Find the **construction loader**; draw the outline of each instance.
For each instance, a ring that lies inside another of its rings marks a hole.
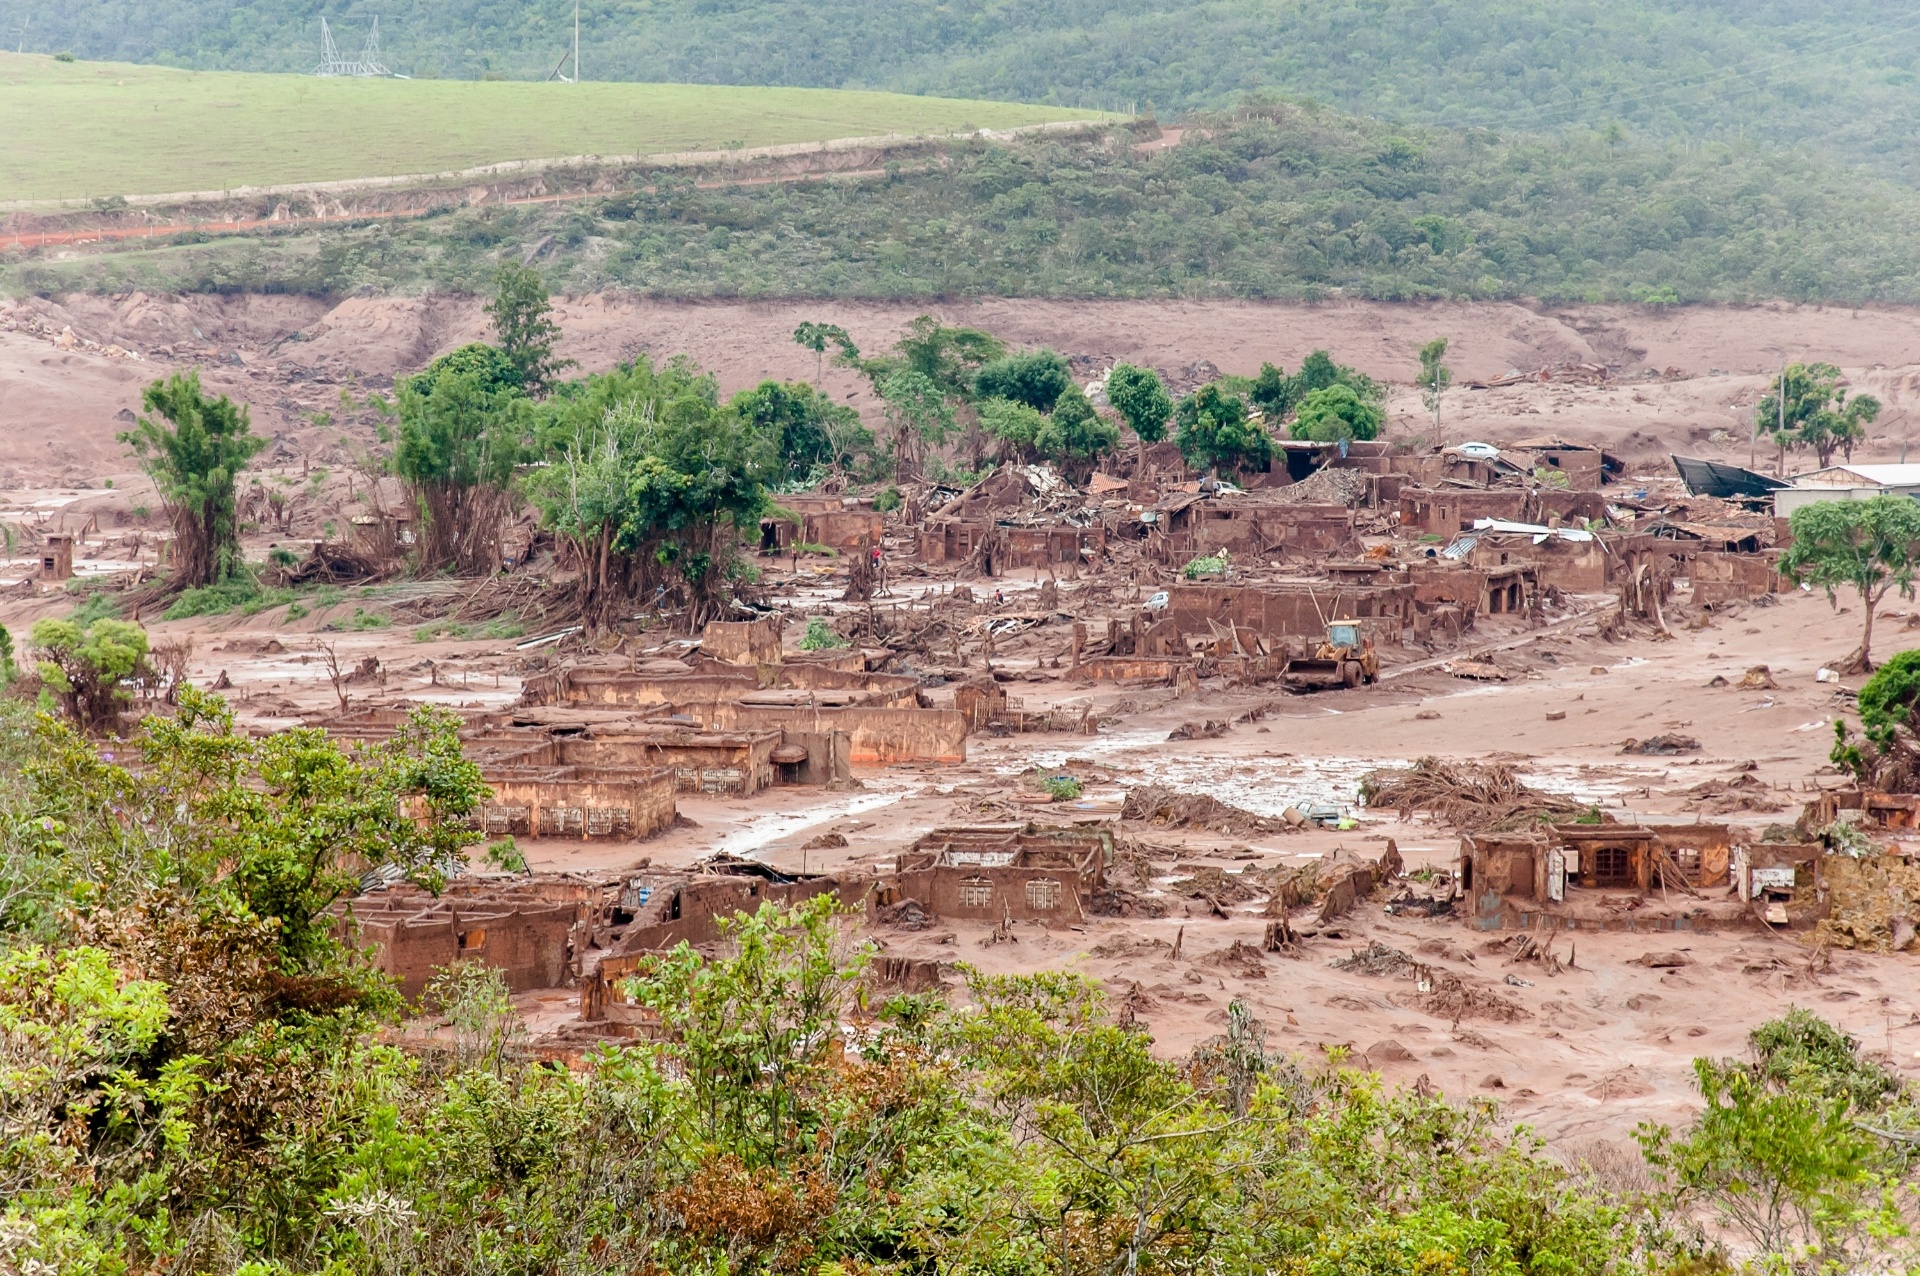
[[[1356,687],[1378,681],[1379,661],[1371,639],[1363,637],[1361,624],[1354,620],[1339,619],[1328,622],[1325,639],[1309,654],[1289,659],[1281,672],[1282,683],[1288,690],[1301,693],[1324,689]]]

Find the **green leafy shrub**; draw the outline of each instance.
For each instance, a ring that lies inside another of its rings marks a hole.
[[[1043,787],[1054,802],[1064,802],[1077,800],[1083,793],[1083,785],[1077,778],[1066,775],[1058,775],[1045,778],[1042,782]]]
[[[485,623],[478,631],[480,637],[491,640],[506,640],[525,636],[526,628],[511,612]]]
[[[1183,574],[1187,580],[1195,580],[1204,577],[1220,577],[1226,575],[1229,567],[1229,560],[1222,556],[1200,556],[1189,561],[1182,569]]]
[[[239,577],[214,584],[189,588],[182,591],[161,615],[163,620],[180,620],[204,616],[223,615],[239,609],[259,596],[262,588],[250,577]]]
[[[139,625],[105,617],[83,627],[71,620],[42,619],[34,624],[30,638],[40,660],[36,668],[46,689],[53,694],[71,720],[86,732],[117,728],[122,710],[131,697],[126,685],[133,678],[147,673],[148,635]]]
[[[824,619],[816,617],[809,620],[807,630],[800,643],[800,649],[808,651],[843,648],[850,645],[849,641],[831,629]]]
[[[879,492],[874,498],[874,507],[876,511],[884,514],[898,509],[902,506],[904,498],[898,487],[890,485]]]

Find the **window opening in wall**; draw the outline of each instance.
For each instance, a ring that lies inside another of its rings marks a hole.
[[[958,901],[961,908],[987,908],[991,906],[993,898],[993,889],[991,880],[983,877],[964,878],[959,884]]]
[[[1025,896],[1029,907],[1038,910],[1054,910],[1058,908],[1061,896],[1061,885],[1056,878],[1030,879],[1025,885]]]

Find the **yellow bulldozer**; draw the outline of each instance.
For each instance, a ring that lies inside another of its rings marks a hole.
[[[1360,621],[1348,619],[1337,619],[1327,623],[1326,636],[1310,654],[1289,659],[1282,671],[1282,683],[1289,691],[1304,692],[1342,687],[1352,688],[1376,682],[1379,674],[1379,664],[1372,640],[1364,636]]]

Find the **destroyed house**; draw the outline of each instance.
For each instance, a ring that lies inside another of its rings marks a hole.
[[[1148,549],[1159,561],[1177,564],[1225,550],[1231,555],[1316,557],[1357,552],[1360,546],[1354,532],[1352,511],[1345,505],[1304,503],[1278,499],[1266,492],[1243,493],[1184,493],[1165,499],[1141,516],[1148,527]]]
[[[1104,828],[1055,828],[1009,825],[980,825],[935,829],[899,855],[894,878],[875,899],[882,904],[910,898],[932,916],[987,921],[1081,922],[1090,916],[1114,850],[1112,834]]]
[[[645,720],[617,712],[544,711],[536,708],[493,717],[485,730],[468,735],[468,753],[481,763],[489,784],[500,790],[493,777],[519,782],[544,767],[588,775],[645,775],[656,788],[663,778],[670,796],[665,824],[673,820],[670,797],[673,791],[751,796],[784,778],[773,758],[784,742],[779,730],[708,731],[689,723]]]
[[[1403,630],[1415,620],[1415,588],[1410,582],[1360,585],[1307,581],[1293,581],[1256,585],[1178,585],[1167,591],[1167,606],[1144,632],[1136,656],[1184,655],[1190,640],[1211,642],[1227,630],[1246,630],[1273,651],[1290,640],[1296,645],[1324,638],[1327,618],[1337,616],[1363,621],[1367,636],[1377,644],[1397,646],[1403,642]]]
[[[1402,488],[1399,494],[1399,523],[1402,528],[1447,539],[1469,529],[1480,519],[1522,520],[1531,512],[1528,491],[1518,487],[1487,489],[1464,487]]]
[[[882,542],[883,518],[867,499],[829,495],[802,494],[777,496],[775,501],[784,511],[760,519],[760,550],[764,553],[787,553],[795,544],[820,545],[843,555],[868,551]]]
[[[1699,891],[1727,885],[1733,848],[1730,828],[1723,825],[1602,825],[1552,825],[1539,832],[1464,835],[1456,873],[1460,893],[1468,901],[1469,922],[1482,930],[1540,925],[1578,929],[1684,929],[1694,925],[1737,919],[1739,911],[1709,907]]]
[[[1461,534],[1442,552],[1444,557],[1464,561],[1484,572],[1514,566],[1529,566],[1540,588],[1555,588],[1568,593],[1600,593],[1608,588],[1611,559],[1606,543],[1595,533],[1576,528],[1553,528],[1539,524],[1512,523],[1496,520],[1477,520],[1472,530]],[[1513,610],[1489,607],[1483,610]]]
[[[756,737],[773,733],[773,749],[798,748],[810,755],[804,764],[774,761],[775,766],[800,765],[804,783],[844,781],[846,765],[964,761],[967,718],[955,711],[922,707],[917,677],[840,668],[835,660],[790,660],[777,665],[733,666],[714,663],[695,669],[680,662],[653,662],[639,670],[603,662],[573,664],[526,681],[517,719],[524,725],[549,724],[557,728],[570,720],[607,734],[616,720],[644,721],[710,736]],[[711,741],[662,740],[662,751],[706,747]],[[746,787],[717,790],[752,793],[765,784],[747,779]],[[756,756],[747,774],[761,774],[763,759]],[[739,749],[745,741],[735,737],[727,747]]]
[[[439,896],[405,882],[357,896],[335,907],[339,936],[350,943],[373,946],[375,968],[392,977],[407,998],[418,998],[438,970],[468,961],[498,969],[513,993],[565,986],[586,937],[608,902],[602,889],[552,891],[537,881],[489,877],[454,879]]]
[[[1081,567],[1098,559],[1106,551],[1107,533],[1103,524],[1094,523],[1084,526],[1066,522],[1023,524],[938,520],[922,528],[916,541],[919,560],[930,565],[974,563],[985,575],[996,576],[1025,571],[1072,577],[1077,575]]]
[[[845,904],[856,906],[864,901],[871,883],[866,879],[846,879],[820,874],[785,874],[757,862],[722,855],[701,865],[694,873],[670,878],[650,874],[637,879],[631,895],[635,914],[580,982],[580,1019],[609,1026],[617,1036],[653,1036],[658,1028],[658,1016],[635,1001],[625,988],[627,980],[650,961],[682,944],[709,945],[723,938],[722,919],[755,912],[765,903],[787,909],[821,894],[837,893]]]
[[[1538,438],[1510,445],[1502,453],[1509,459],[1521,463],[1534,472],[1563,475],[1570,491],[1593,492],[1624,472],[1623,462],[1593,445],[1572,443],[1556,438]]]

